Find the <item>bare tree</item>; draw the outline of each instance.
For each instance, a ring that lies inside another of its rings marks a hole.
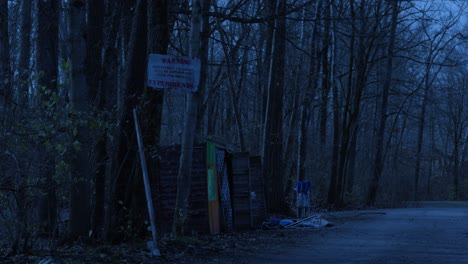
[[[282,153],[283,137],[282,127],[284,76],[285,62],[286,25],[285,16],[287,8],[285,0],[277,0],[279,1],[269,3],[270,13],[278,17],[275,20],[275,25],[273,33],[269,72],[268,87],[266,91],[266,106],[263,133],[263,149],[262,153],[263,157],[263,165],[265,169],[265,175],[267,204],[269,211],[281,211],[285,209],[284,190],[284,182]]]
[[[386,127],[386,123],[388,115],[387,111],[389,94],[392,79],[394,51],[396,31],[398,21],[399,5],[398,1],[393,1],[391,8],[391,27],[387,55],[387,59],[385,69],[386,74],[384,79],[380,112],[380,116],[379,127],[377,133],[376,146],[376,150],[374,162],[374,168],[373,177],[369,189],[367,201],[368,205],[374,205],[378,190],[379,182],[383,170],[384,162],[384,138]]]
[[[141,96],[145,86],[145,59],[147,56],[147,26],[147,0],[139,0],[135,3],[134,10],[134,16],[132,20],[131,29],[125,61],[126,70],[122,79],[123,101],[120,111],[121,115],[119,117],[117,154],[113,161],[113,176],[111,189],[112,193],[112,220],[111,227],[112,232],[111,237],[119,240],[127,238],[134,232],[133,228],[143,228],[132,225],[129,230],[124,228],[127,232],[122,232],[119,227],[126,226],[126,222],[130,219],[137,220],[136,217],[145,214],[140,210],[132,210],[133,214],[128,214],[125,208],[131,208],[136,199],[144,199],[144,193],[135,190],[142,190],[142,178],[138,173],[136,139],[132,119],[132,111],[139,105]]]
[[[184,129],[182,141],[179,170],[177,180],[177,189],[176,204],[174,212],[173,227],[173,232],[177,237],[185,234],[187,222],[189,218],[189,214],[188,210],[190,193],[192,166],[193,147],[195,139],[198,106],[200,99],[200,94],[198,90],[188,94],[186,110],[184,118]],[[201,58],[201,40],[200,35],[201,31],[202,11],[205,2],[201,0],[194,0],[192,7],[190,47],[190,56],[193,58]]]
[[[37,25],[36,58],[36,69],[39,74],[38,83],[41,102],[40,106],[47,109],[47,106],[56,106],[54,102],[58,93],[58,89],[57,85],[58,79],[58,35],[59,13],[59,0],[52,0],[50,1],[41,1],[37,2],[37,12],[38,20]],[[39,216],[39,220],[44,229],[50,236],[56,230],[57,206],[57,201],[55,183],[54,179],[55,173],[55,159],[54,150],[48,150],[43,147],[41,151],[43,155],[39,160],[43,165],[39,172],[44,184],[45,196],[41,199]],[[48,119],[47,124],[53,123],[53,119]]]
[[[420,113],[419,114],[419,121],[417,137],[416,156],[416,162],[414,176],[414,200],[418,200],[418,190],[422,156],[423,151],[424,135],[426,124],[426,113],[430,99],[429,95],[432,87],[444,65],[447,66],[447,61],[450,54],[450,49],[453,49],[453,41],[456,40],[456,35],[451,34],[450,30],[457,24],[458,18],[451,18],[434,33],[430,31],[429,27],[423,19],[422,30],[425,36],[427,43],[427,54],[425,55],[424,64],[425,68],[424,73],[424,84],[423,95]]]
[[[79,236],[83,237],[87,236],[90,229],[91,214],[90,207],[90,180],[89,139],[89,130],[87,122],[89,111],[89,107],[88,86],[86,78],[86,5],[85,0],[73,0],[69,2],[69,28],[71,36],[71,42],[70,44],[72,52],[70,57],[71,67],[71,83],[70,100],[77,119],[76,132],[73,139],[75,143],[76,154],[71,163],[72,179],[70,198],[70,232],[72,236]]]

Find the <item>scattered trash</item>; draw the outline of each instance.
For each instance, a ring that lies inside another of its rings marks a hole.
[[[294,221],[289,219],[283,219],[279,221],[279,225],[282,227],[284,227],[294,224]]]
[[[262,227],[263,230],[272,230],[284,228],[313,228],[317,229],[329,226],[333,226],[333,224],[325,219],[324,219],[319,215],[314,215],[301,219],[297,219],[293,220],[289,219],[279,219],[273,216],[271,217],[269,221],[263,222]]]

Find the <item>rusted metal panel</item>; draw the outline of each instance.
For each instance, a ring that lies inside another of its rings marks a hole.
[[[263,170],[261,158],[260,156],[252,156],[249,160],[250,175],[251,181],[251,201],[252,211],[253,225],[256,227],[262,224],[262,222],[266,219],[267,215],[264,184],[263,177]]]
[[[228,170],[228,162],[227,155],[226,151],[221,149],[217,149],[217,166],[219,183],[221,210],[221,222],[223,230],[229,232],[233,232],[233,217],[231,197],[231,184],[229,175]]]
[[[155,202],[157,208],[156,212],[158,227],[162,232],[170,232],[171,230],[175,204],[176,200],[177,184],[177,177],[179,168],[180,152],[180,145],[175,146],[164,146],[160,148],[159,179],[157,188],[158,196],[158,201]],[[206,233],[209,231],[208,210],[207,174],[206,165],[205,145],[195,145],[193,152],[192,179],[191,186],[189,212],[190,218],[189,223],[189,227],[192,231]]]
[[[264,219],[266,214],[265,199],[261,161],[259,157],[252,157],[246,152],[230,154],[227,159],[225,150],[217,148],[208,152],[205,144],[194,146],[190,203],[190,218],[189,222],[191,230],[202,233],[219,232],[221,223],[225,231],[248,229],[258,226]],[[157,200],[155,204],[157,208],[156,213],[158,226],[161,232],[171,232],[177,189],[177,176],[179,167],[180,151],[180,146],[160,147],[159,177],[157,183]],[[216,181],[209,186],[208,181],[209,177],[207,168],[213,168],[216,175]],[[218,204],[210,204],[210,197],[217,198]],[[209,195],[210,186],[215,191]],[[206,159],[211,155],[211,160]],[[212,214],[210,220],[210,209]]]
[[[231,159],[231,163],[232,169],[231,173],[232,177],[232,192],[233,222],[234,228],[237,230],[248,229],[253,226],[252,218],[250,192],[251,186],[249,170],[249,153],[243,152],[241,153],[236,153],[232,154]]]

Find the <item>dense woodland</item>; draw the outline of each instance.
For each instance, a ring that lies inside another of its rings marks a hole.
[[[156,178],[160,145],[182,144],[174,232],[183,233],[186,217],[193,145],[211,140],[235,150],[262,156],[268,208],[272,212],[287,212],[294,203],[294,183],[298,180],[311,180],[314,206],[341,208],[349,206],[398,206],[409,200],[468,200],[468,1],[316,0],[238,0],[234,1],[200,0],[0,0],[0,207],[1,235],[9,241],[16,252],[29,250],[38,236],[69,239],[84,238],[115,242],[127,240],[145,234],[148,220],[132,110],[138,108],[150,177]],[[155,90],[146,86],[148,53],[194,57],[202,61],[199,91],[186,93],[175,90]]]

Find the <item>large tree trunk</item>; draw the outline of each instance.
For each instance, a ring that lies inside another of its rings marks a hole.
[[[389,93],[392,79],[393,61],[395,41],[397,23],[398,21],[398,1],[393,1],[391,9],[392,10],[391,29],[387,56],[386,69],[385,68],[386,74],[384,81],[382,95],[382,99],[380,111],[380,117],[379,126],[377,134],[376,146],[376,153],[374,159],[374,168],[372,180],[369,189],[367,200],[367,205],[374,205],[378,191],[379,182],[384,168],[384,138],[387,118],[388,116],[387,112]]]
[[[115,44],[118,39],[117,34],[120,24],[122,5],[114,1],[109,1],[106,7],[107,18],[105,23],[109,26],[104,33],[103,48],[103,61],[100,69],[100,79],[97,97],[96,108],[103,109],[110,112],[114,106],[115,100],[113,102],[112,98],[115,93],[115,88],[118,84],[118,67],[113,67],[118,64],[118,52]],[[96,155],[95,188],[96,201],[93,216],[93,228],[96,237],[104,239],[108,236],[110,226],[111,212],[111,178],[110,174],[107,170],[110,156],[108,150],[112,144],[108,139],[108,135],[114,132],[105,127],[100,130],[95,147]]]
[[[284,77],[285,60],[286,23],[284,16],[286,9],[286,0],[278,0],[276,6],[274,14],[279,17],[275,21],[275,29],[273,32],[273,38],[268,85],[268,92],[266,100],[266,109],[264,122],[263,139],[263,162],[265,170],[266,196],[268,209],[272,212],[285,211],[284,186],[283,168],[282,151],[283,140],[282,125]]]
[[[144,204],[138,204],[138,201],[145,198],[143,190],[142,177],[137,173],[139,168],[137,156],[135,128],[133,126],[133,109],[138,106],[145,87],[145,80],[147,49],[147,13],[147,0],[138,0],[135,5],[135,14],[133,20],[127,54],[125,61],[126,69],[122,82],[124,95],[122,108],[121,110],[119,138],[117,149],[117,157],[113,169],[116,170],[112,173],[115,181],[112,192],[113,192],[112,206],[113,212],[113,218],[111,230],[113,230],[112,238],[118,240],[127,239],[131,236],[137,235],[136,231],[144,231],[144,223],[136,223],[135,221],[143,221],[145,213],[141,208],[145,208]],[[123,230],[121,228],[126,227],[129,220],[133,221],[133,225],[129,229]]]
[[[72,173],[70,205],[70,233],[72,236],[87,237],[90,229],[91,212],[90,214],[90,183],[89,144],[88,112],[89,108],[88,87],[86,77],[86,4],[85,0],[74,0],[69,2],[69,26],[71,37],[70,49],[73,51],[70,56],[71,72],[71,83],[70,100],[74,114],[77,118],[76,130],[77,132],[74,136],[73,142],[76,142],[75,147],[75,154],[70,167]]]
[[[146,155],[146,162],[149,173],[151,175],[150,182],[153,183],[158,182],[158,162],[154,157],[158,150],[160,144],[160,140],[162,116],[164,95],[164,91],[147,87],[144,91],[140,105],[142,109],[141,114],[142,124],[141,122],[142,138],[146,149],[152,151],[151,155]],[[148,10],[147,14],[148,18],[147,29],[148,53],[159,54],[166,54],[170,38],[170,33],[172,30],[173,22],[170,18],[169,14],[173,1],[165,0],[159,0],[153,1],[147,0]],[[154,196],[159,197],[157,192]]]
[[[169,43],[173,23],[169,18],[169,11],[172,1],[164,0],[160,0],[152,1],[148,0],[148,46],[149,53],[160,54],[166,54]],[[148,87],[145,91],[142,104],[142,117],[144,121],[142,122],[143,140],[148,147],[155,149],[160,145],[160,136],[163,100],[164,91],[157,89],[153,89]],[[151,172],[149,173],[154,175],[156,172],[156,165],[154,161],[149,158],[147,163]]]
[[[189,218],[189,214],[188,210],[190,193],[193,150],[194,140],[195,142],[198,105],[200,100],[200,91],[198,90],[188,94],[186,111],[184,118],[184,129],[182,141],[180,160],[180,164],[177,181],[177,189],[176,204],[174,212],[173,225],[173,233],[177,236],[184,236]],[[190,43],[190,53],[191,57],[200,59],[201,55],[201,39],[200,34],[201,28],[203,4],[206,3],[202,0],[193,0]],[[201,68],[206,67],[206,65],[202,65]]]
[[[197,122],[196,127],[195,142],[199,142],[203,141],[204,134],[205,130],[205,118],[204,118],[207,106],[204,102],[206,100],[207,88],[207,71],[208,67],[202,67],[201,69],[199,86],[200,100],[204,100],[198,104],[197,115]],[[212,0],[203,0],[202,11],[202,28],[200,34],[201,41],[200,52],[200,60],[202,65],[207,65],[208,61],[208,57],[209,39],[211,33],[210,22],[210,18],[208,15],[211,6]]]
[[[40,72],[38,81],[39,87],[39,94],[41,94],[41,100],[44,105],[50,103],[52,93],[57,93],[58,63],[58,35],[59,13],[59,4],[57,0],[49,1],[37,1],[38,20],[36,63],[37,71]],[[40,160],[43,169],[39,170],[41,178],[44,179],[44,189],[46,193],[41,199],[40,204],[39,218],[40,223],[44,229],[43,231],[51,235],[56,227],[57,209],[57,203],[55,183],[53,178],[55,174],[55,158],[54,151],[49,151],[42,147],[42,151],[43,155]],[[54,121],[50,118],[49,123]]]

